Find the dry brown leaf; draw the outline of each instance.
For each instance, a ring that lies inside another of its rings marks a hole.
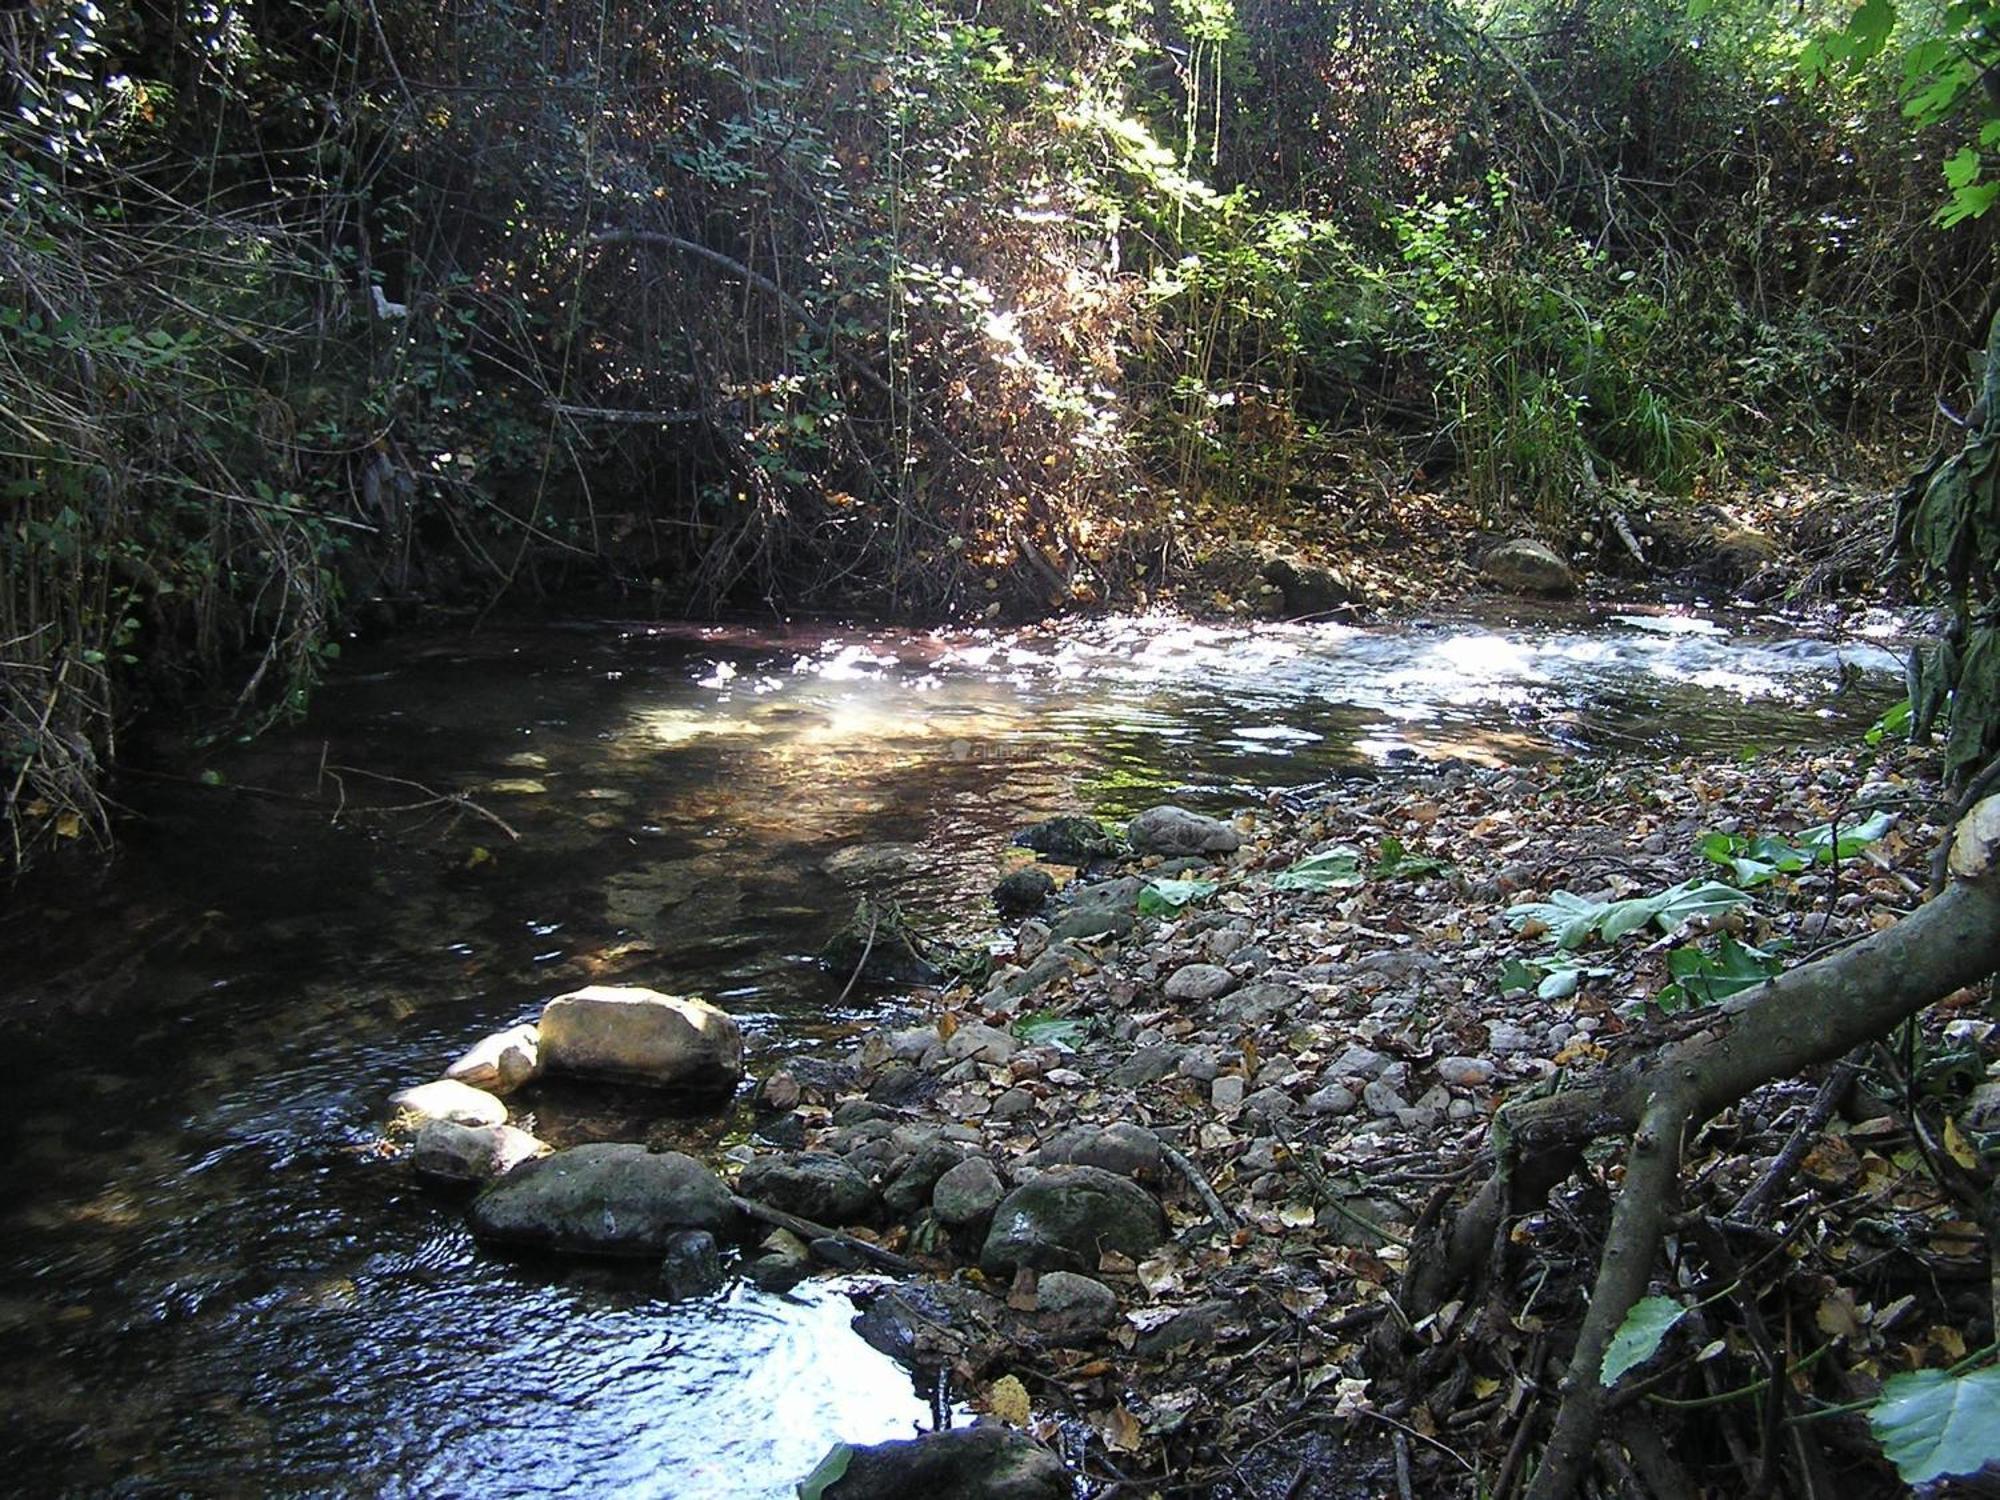
[[[1025,1388],[1018,1378],[1010,1374],[995,1381],[988,1389],[986,1398],[987,1410],[991,1415],[1012,1426],[1025,1427],[1032,1418],[1032,1408]]]

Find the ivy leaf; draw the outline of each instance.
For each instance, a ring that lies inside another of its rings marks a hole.
[[[1905,1482],[1914,1485],[1945,1475],[1973,1473],[2000,1458],[2000,1367],[1990,1367],[1957,1378],[1942,1371],[1924,1370],[1895,1376],[1885,1383],[1881,1399],[1869,1413],[1872,1432]]]
[[[1324,890],[1359,886],[1365,881],[1360,866],[1360,852],[1351,846],[1341,845],[1309,857],[1281,873],[1273,881],[1275,888],[1283,890]]]
[[[1139,893],[1136,904],[1138,914],[1144,916],[1163,916],[1172,914],[1192,902],[1213,894],[1218,887],[1215,882],[1199,880],[1163,879],[1150,882]]]
[[[1651,1295],[1633,1305],[1607,1347],[1600,1375],[1601,1384],[1608,1389],[1626,1372],[1650,1359],[1657,1351],[1666,1335],[1685,1315],[1686,1309],[1672,1298]]]
[[[1965,146],[1945,162],[1943,169],[1948,186],[1955,190],[1965,187],[1977,180],[1981,170],[1981,156],[1979,151],[1971,146]]]
[[[810,1474],[797,1485],[797,1500],[822,1500],[825,1491],[845,1476],[855,1450],[852,1444],[837,1442]]]

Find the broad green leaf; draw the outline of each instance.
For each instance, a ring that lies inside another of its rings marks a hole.
[[[1289,890],[1322,890],[1357,886],[1363,883],[1359,851],[1349,846],[1341,845],[1311,856],[1278,875],[1273,882],[1275,888]]]
[[[1601,1384],[1608,1389],[1627,1371],[1643,1363],[1656,1353],[1666,1335],[1685,1315],[1686,1309],[1669,1297],[1648,1296],[1633,1305],[1607,1347],[1600,1375]]]
[[[1368,873],[1374,878],[1381,879],[1418,876],[1435,873],[1446,868],[1445,862],[1432,857],[1411,855],[1401,841],[1391,835],[1383,839],[1378,860]]]
[[[1989,181],[1957,189],[1953,194],[1951,202],[1938,212],[1937,221],[1941,227],[1948,228],[1969,218],[1983,217],[2000,195],[2000,181]]]
[[[1536,990],[1546,976],[1540,965],[1533,965],[1510,957],[1503,962],[1499,978],[1499,984],[1503,995],[1510,993],[1525,993]]]
[[[1571,966],[1553,969],[1542,981],[1536,991],[1538,998],[1545,1000],[1565,999],[1574,995],[1579,986],[1583,971],[1580,967]]]
[[[822,1500],[825,1491],[845,1476],[855,1450],[852,1444],[837,1442],[810,1474],[797,1485],[798,1500]]]
[[[1965,187],[1978,179],[1981,171],[1981,155],[1977,147],[1965,146],[1945,162],[1943,169],[1948,186],[1955,190]]]
[[[1676,982],[1658,995],[1655,1002],[1668,1012],[1692,1005],[1716,1003],[1742,991],[1760,986],[1783,969],[1782,957],[1738,941],[1725,933],[1714,956],[1691,944],[1668,954],[1668,968]]]
[[[1881,51],[1895,25],[1896,10],[1891,0],[1864,0],[1846,24],[1845,35],[1850,45],[1849,58],[1856,62],[1865,61]]]
[[[1044,1011],[1034,1013],[1016,1022],[1012,1029],[1021,1042],[1029,1045],[1050,1044],[1067,1051],[1074,1051],[1087,1036],[1089,1025],[1086,1019]]]
[[[1823,825],[1801,832],[1799,849],[1815,862],[1827,862],[1834,858],[1851,858],[1869,845],[1880,840],[1892,825],[1893,815],[1886,811],[1878,811],[1863,822],[1839,830],[1836,845],[1834,825]]]
[[[1191,903],[1213,894],[1218,888],[1216,882],[1199,880],[1163,879],[1150,882],[1139,893],[1136,904],[1137,912],[1143,916],[1161,916],[1168,915]]]
[[[1957,1377],[1932,1369],[1897,1375],[1885,1383],[1881,1398],[1869,1414],[1872,1432],[1905,1482],[1914,1485],[1945,1475],[1972,1473],[2000,1459],[2000,1367],[1990,1367]]]

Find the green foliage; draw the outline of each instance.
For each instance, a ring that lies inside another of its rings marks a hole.
[[[855,1450],[852,1444],[840,1442],[835,1444],[815,1467],[797,1486],[798,1500],[821,1500],[827,1490],[844,1478]]]
[[[1897,1374],[1884,1383],[1881,1397],[1869,1413],[1871,1431],[1905,1482],[1914,1485],[1949,1475],[1971,1474],[2000,1459],[2000,1367],[1990,1366],[1964,1374],[1925,1370]]]
[[[1602,1363],[1600,1382],[1609,1389],[1628,1371],[1644,1363],[1656,1353],[1667,1335],[1685,1316],[1687,1309],[1670,1297],[1650,1296],[1641,1299],[1632,1306],[1607,1347]]]
[[[1559,948],[1572,951],[1596,936],[1608,943],[1651,924],[1672,935],[1692,920],[1716,916],[1751,899],[1743,892],[1718,882],[1690,880],[1648,897],[1596,902],[1558,889],[1548,902],[1522,902],[1508,909],[1505,919],[1518,931],[1531,921],[1545,922]]]
[[[1699,847],[1706,859],[1730,869],[1739,887],[1753,888],[1784,874],[1798,874],[1814,866],[1851,858],[1884,836],[1893,822],[1893,814],[1880,810],[1858,823],[1837,830],[1832,823],[1804,830],[1794,841],[1773,834],[1751,837],[1711,832],[1702,837]]]
[[[1280,890],[1321,891],[1356,887],[1364,883],[1366,878],[1361,866],[1361,852],[1350,846],[1340,845],[1307,857],[1273,878],[1273,887]]]
[[[1783,970],[1781,955],[1746,944],[1724,933],[1713,954],[1692,943],[1668,954],[1668,970],[1675,981],[1655,996],[1654,1004],[1668,1013],[1720,1002],[1737,993],[1760,986]]]

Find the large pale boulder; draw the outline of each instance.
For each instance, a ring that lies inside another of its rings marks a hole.
[[[445,1070],[448,1078],[497,1094],[506,1094],[532,1081],[540,1072],[538,1031],[534,1025],[524,1024],[488,1036],[477,1043]]]
[[[546,1071],[704,1093],[730,1091],[743,1077],[743,1043],[739,1025],[728,1014],[698,998],[669,995],[639,987],[592,986],[552,999],[544,1009],[539,1028],[540,1062]]]
[[[1026,1435],[1003,1426],[983,1425],[927,1433],[912,1439],[853,1447],[847,1451],[844,1474],[821,1491],[826,1500],[1068,1500],[1074,1493],[1073,1480],[1055,1454]]]
[[[500,1125],[507,1120],[506,1104],[492,1094],[458,1081],[446,1079],[406,1089],[392,1096],[390,1103],[407,1125],[417,1129],[425,1122],[439,1120],[470,1126]]]
[[[1482,564],[1482,572],[1487,579],[1512,592],[1568,596],[1576,591],[1575,579],[1568,565],[1548,547],[1532,539],[1518,538],[1503,543],[1488,554]]]
[[[1172,805],[1162,805],[1139,813],[1128,825],[1127,836],[1132,848],[1140,854],[1157,854],[1168,857],[1228,853],[1240,848],[1240,836],[1231,824]]]
[[[637,1144],[592,1144],[557,1152],[519,1166],[479,1195],[468,1215],[473,1234],[485,1240],[521,1247],[606,1256],[661,1256],[682,1230],[704,1230],[721,1238],[735,1226],[736,1211],[726,1187],[705,1165],[679,1152],[652,1152]]]
[[[982,1267],[990,1274],[1007,1274],[1019,1267],[1095,1271],[1104,1252],[1117,1252],[1138,1261],[1165,1240],[1166,1228],[1163,1213],[1151,1195],[1125,1177],[1089,1165],[1052,1168],[1014,1190],[998,1205],[981,1254]]]

